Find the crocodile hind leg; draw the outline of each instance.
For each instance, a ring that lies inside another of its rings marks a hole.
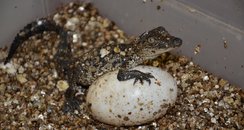
[[[60,33],[60,37],[67,37],[65,38],[61,38],[64,40],[61,40],[56,54],[55,55],[56,64],[56,68],[59,74],[63,75],[63,76],[68,82],[69,86],[67,90],[65,92],[65,101],[62,109],[64,113],[73,112],[74,110],[78,110],[81,108],[79,107],[82,101],[77,97],[76,96],[77,91],[78,87],[76,83],[77,79],[76,81],[76,73],[75,60],[70,57],[72,57],[71,48],[69,43],[69,37],[66,31]]]
[[[65,95],[65,99],[64,104],[62,110],[65,113],[74,112],[74,110],[80,110],[80,104],[81,104],[83,100],[84,99],[78,96],[80,95],[77,95],[80,89],[81,90],[85,90],[84,88],[86,87],[81,86],[81,88],[78,86],[76,77],[79,77],[77,76],[76,76],[76,72],[75,68],[73,69],[74,68],[69,68],[69,70],[63,70],[65,71],[64,74],[66,74],[66,79],[68,82],[69,87],[68,88],[65,92],[64,97]]]
[[[82,101],[77,97],[76,96],[76,92],[77,92],[76,88],[77,88],[76,84],[70,83],[69,82],[69,87],[65,92],[65,100],[62,110],[65,113],[71,112],[71,113],[75,111],[73,110],[80,110],[80,105]]]

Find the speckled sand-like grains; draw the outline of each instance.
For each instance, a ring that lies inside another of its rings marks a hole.
[[[116,129],[115,127],[103,124],[93,120],[89,117],[85,111],[77,111],[73,114],[64,115],[61,110],[64,99],[64,89],[66,89],[64,78],[57,74],[53,58],[56,51],[59,40],[58,36],[54,33],[50,32],[45,32],[44,34],[35,36],[26,41],[18,50],[17,54],[13,58],[10,63],[4,66],[2,62],[5,57],[7,52],[6,48],[0,48],[0,125],[1,129],[74,129],[78,128],[97,129],[101,128],[112,129]],[[239,87],[231,85],[225,80],[215,76],[205,71],[183,56],[177,56],[167,53],[153,60],[144,62],[146,64],[159,67],[167,70],[177,80],[178,90],[178,98],[175,105],[169,109],[166,115],[160,119],[150,124],[143,126],[130,127],[126,128],[130,130],[135,129],[147,129],[145,128],[159,129],[244,129],[244,92]],[[50,18],[55,20],[60,25],[72,30],[71,34],[73,38],[72,50],[75,57],[80,57],[91,48],[104,44],[113,43],[121,43],[126,42],[128,37],[111,21],[99,15],[97,10],[91,4],[77,4],[71,3],[62,8]],[[116,128],[119,129],[126,129],[124,128]],[[82,103],[81,108],[84,107]]]

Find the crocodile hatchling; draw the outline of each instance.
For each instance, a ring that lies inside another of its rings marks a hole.
[[[60,37],[60,41],[57,52],[55,55],[55,61],[58,74],[64,75],[68,82],[69,86],[65,93],[65,98],[66,100],[63,107],[63,112],[71,112],[76,109],[79,109],[79,105],[82,101],[75,96],[76,92],[77,92],[80,85],[84,88],[88,87],[99,77],[104,74],[115,70],[119,70],[117,77],[118,81],[123,81],[131,79],[134,79],[134,83],[139,80],[142,84],[145,79],[150,85],[150,78],[155,78],[149,73],[144,73],[137,70],[129,70],[132,68],[142,63],[143,61],[154,58],[165,52],[169,51],[173,49],[181,46],[182,40],[169,34],[164,27],[158,27],[142,34],[134,40],[129,43],[125,44],[104,44],[97,48],[92,49],[88,52],[84,54],[81,58],[77,59],[72,58],[71,49],[69,39],[68,30],[66,30],[62,27],[56,24],[54,21],[43,18],[33,22],[24,27],[16,36],[10,47],[9,53],[4,63],[5,64],[10,61],[19,46],[26,40],[30,37],[36,34],[42,33],[45,31],[53,31],[57,33]]]

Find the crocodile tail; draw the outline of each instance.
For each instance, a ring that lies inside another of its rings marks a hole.
[[[66,48],[66,50],[70,48],[67,42],[67,31],[65,31],[62,27],[58,26],[55,22],[44,18],[42,18],[27,25],[21,30],[20,31],[16,36],[13,41],[9,50],[8,56],[6,58],[4,62],[4,64],[8,63],[15,53],[18,47],[26,40],[30,37],[37,34],[42,33],[45,31],[53,31],[60,35],[61,40],[60,38],[61,43],[59,45],[61,49],[64,48],[62,49]]]

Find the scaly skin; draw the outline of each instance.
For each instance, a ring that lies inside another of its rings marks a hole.
[[[72,57],[69,39],[67,31],[53,22],[46,19],[41,19],[27,25],[24,29],[20,31],[15,38],[10,48],[8,56],[4,63],[6,64],[13,56],[19,46],[26,40],[31,36],[40,33],[44,31],[53,31],[60,35],[61,39],[59,44],[57,53],[54,58],[56,63],[57,70],[60,75],[65,75],[66,79],[69,84],[69,88],[66,90],[65,95],[66,101],[64,105],[64,112],[69,112],[79,108],[80,100],[74,96],[77,91],[77,84],[86,87],[90,85],[99,77],[104,74],[115,70],[119,70],[117,77],[118,81],[123,81],[133,79],[137,82],[139,80],[142,84],[145,79],[150,85],[150,78],[154,77],[149,73],[144,73],[137,70],[128,70],[140,64],[145,60],[154,58],[158,56],[163,53],[178,47],[182,45],[182,40],[171,35],[162,27],[158,27],[149,31],[144,33],[140,36],[130,43],[124,44],[104,44],[97,48],[92,49],[77,60],[70,58]]]

